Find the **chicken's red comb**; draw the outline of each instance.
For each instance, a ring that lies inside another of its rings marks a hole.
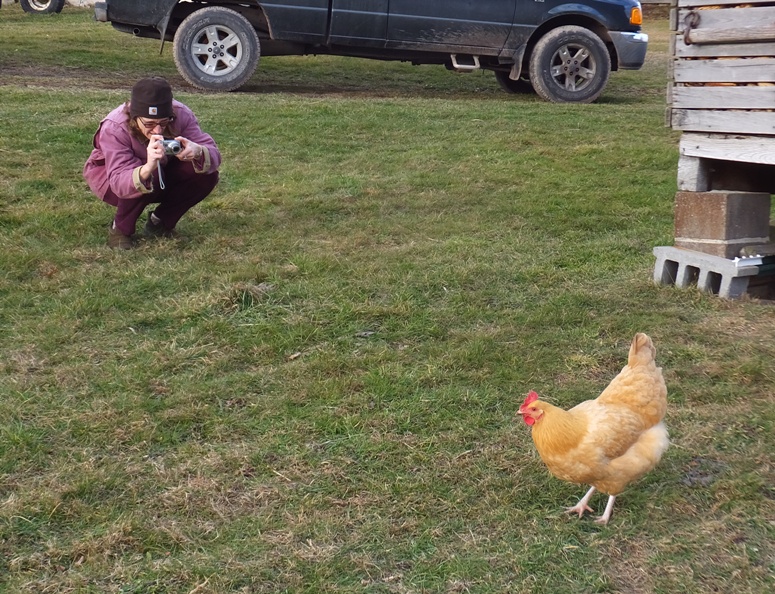
[[[539,399],[538,395],[535,391],[531,390],[524,401],[522,406],[525,406],[530,404],[534,402]]]

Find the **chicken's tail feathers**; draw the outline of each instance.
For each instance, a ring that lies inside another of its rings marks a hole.
[[[655,360],[656,350],[650,337],[643,333],[637,333],[633,339],[630,347],[628,359],[628,365],[631,367],[639,365],[647,365]]]

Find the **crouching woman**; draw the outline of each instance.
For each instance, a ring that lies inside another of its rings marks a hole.
[[[93,193],[105,202],[116,208],[114,218],[108,229],[108,244],[111,248],[130,249],[134,246],[136,225],[145,208],[152,203],[158,205],[149,213],[143,232],[148,238],[171,237],[181,217],[190,209],[209,195],[218,183],[221,154],[212,137],[202,131],[192,110],[182,103],[173,99],[171,87],[162,77],[140,79],[133,87],[130,100],[110,112],[101,122],[93,140],[93,149],[83,169],[83,175]],[[178,154],[165,154],[164,139],[178,140]]]

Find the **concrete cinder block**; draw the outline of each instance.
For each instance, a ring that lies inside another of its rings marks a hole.
[[[743,192],[721,191],[695,192],[678,191],[675,198],[675,243],[676,247],[697,251],[724,258],[733,258],[738,255],[741,248],[747,245],[766,243],[769,238],[769,219],[771,198],[770,194],[759,192]]]
[[[759,268],[755,265],[739,266],[732,260],[690,250],[667,246],[658,246],[653,249],[653,253],[656,258],[654,273],[654,283],[664,285],[673,284],[681,289],[694,285],[700,290],[714,294],[726,299],[737,299],[746,293],[750,278],[759,274]]]

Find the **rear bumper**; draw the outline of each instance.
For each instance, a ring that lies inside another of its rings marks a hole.
[[[621,32],[611,31],[610,35],[618,57],[618,65],[619,69],[630,70],[638,70],[643,66],[648,44],[648,34],[644,33]]]

